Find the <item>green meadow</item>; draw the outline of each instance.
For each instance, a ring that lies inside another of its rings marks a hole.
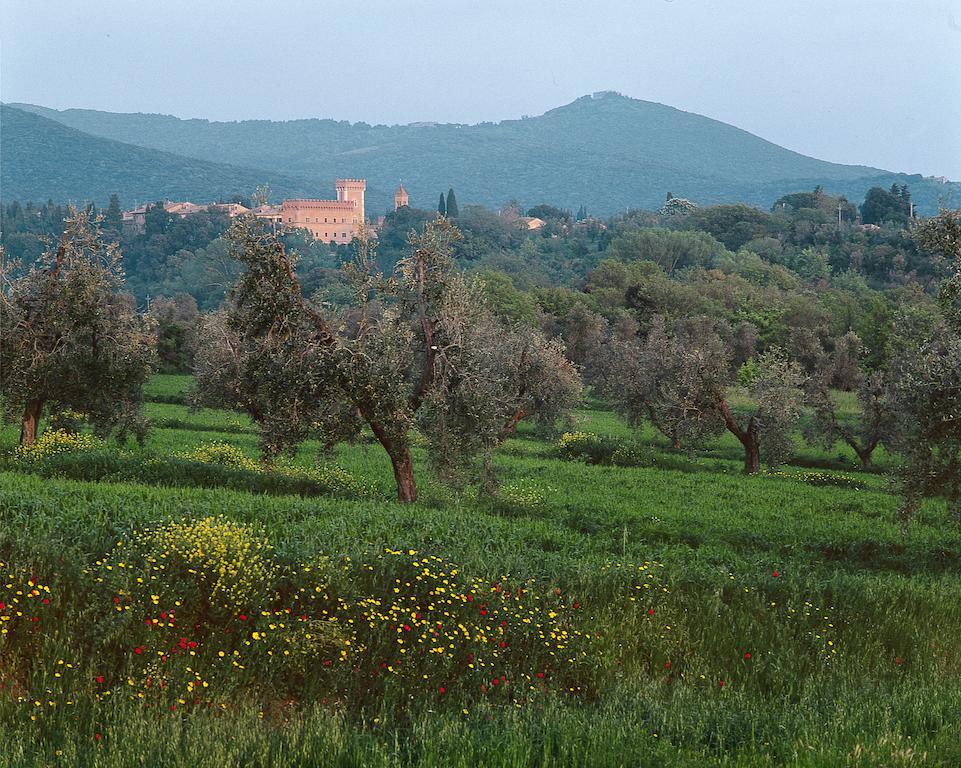
[[[597,402],[578,412],[571,428],[623,446],[627,461],[594,463],[563,455],[557,441],[525,425],[495,453],[501,490],[490,497],[431,479],[424,450],[416,450],[421,500],[407,507],[394,502],[390,465],[382,449],[367,436],[324,457],[312,442],[273,470],[258,466],[258,430],[242,413],[191,410],[185,399],[190,377],[157,375],[146,392],[152,428],[145,446],[106,444],[25,460],[16,456],[14,427],[0,432],[0,720],[0,766],[284,765],[403,766],[953,766],[961,764],[961,531],[940,500],[931,500],[906,524],[886,471],[896,459],[879,451],[873,472],[862,472],[846,446],[826,451],[798,442],[795,460],[773,473],[744,477],[739,444],[727,435],[692,460],[649,430],[634,430]],[[220,603],[205,595],[192,568],[176,571],[173,562],[209,562],[222,555]],[[857,406],[852,396],[840,396],[848,418]]]

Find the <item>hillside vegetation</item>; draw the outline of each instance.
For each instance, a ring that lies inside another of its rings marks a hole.
[[[369,208],[373,214],[390,206],[390,192],[402,178],[414,205],[430,208],[438,193],[454,183],[466,202],[497,206],[514,197],[529,206],[543,201],[573,210],[584,204],[591,212],[606,215],[631,207],[657,209],[669,191],[700,203],[741,202],[768,207],[783,194],[820,185],[830,194],[861,200],[870,187],[910,184],[919,212],[935,213],[940,199],[959,195],[957,186],[867,167],[829,163],[793,152],[725,123],[663,105],[612,94],[585,97],[536,117],[473,125],[422,123],[390,126],[323,119],[221,122],[145,114],[119,114],[86,110],[52,110],[31,105],[17,105],[95,136],[219,163],[258,168],[304,180],[312,196],[326,195],[335,177],[363,177],[369,180]],[[156,197],[160,191],[149,187],[138,194]],[[230,191],[239,192],[254,188],[250,185]]]
[[[4,159],[0,167],[0,186],[4,199],[44,200],[51,199],[61,202],[107,201],[114,192],[128,201],[149,202],[160,199],[188,199],[211,201],[225,199],[238,191],[249,191],[268,180],[281,195],[301,195],[309,185],[275,171],[254,170],[132,145],[91,135],[38,115],[3,105],[0,109],[0,153]]]

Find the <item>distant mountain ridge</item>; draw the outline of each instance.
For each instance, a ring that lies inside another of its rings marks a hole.
[[[305,182],[282,175],[186,157],[91,135],[42,116],[0,104],[0,194],[6,202],[13,199],[80,203],[92,200],[102,205],[116,192],[126,205],[165,199],[190,199],[206,201],[225,199],[237,192],[250,191],[267,179],[283,194],[300,194],[309,187]]]
[[[667,106],[608,92],[581,98],[536,117],[473,125],[426,123],[390,126],[321,119],[221,122],[146,114],[124,114],[84,110],[54,110],[32,105],[12,105],[96,137],[230,167],[236,166],[286,178],[287,184],[302,183],[312,196],[327,196],[334,177],[367,177],[370,187],[368,211],[373,215],[390,205],[389,192],[402,179],[414,205],[431,209],[439,192],[453,185],[462,201],[498,206],[514,197],[526,206],[546,202],[572,209],[584,204],[592,213],[609,214],[629,207],[658,208],[668,191],[700,203],[741,202],[767,207],[784,193],[821,187],[859,203],[869,187],[908,183],[920,212],[933,213],[941,197],[956,201],[961,197],[961,185],[867,167],[831,163],[793,152],[725,123]]]

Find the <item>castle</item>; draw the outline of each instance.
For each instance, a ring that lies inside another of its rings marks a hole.
[[[339,179],[335,181],[336,200],[308,199],[286,199],[278,206],[263,206],[254,210],[254,216],[278,223],[287,228],[306,228],[316,239],[337,244],[346,244],[351,242],[365,220],[365,197],[366,181],[361,179]]]
[[[357,234],[365,221],[365,199],[366,181],[362,179],[339,179],[335,181],[336,200],[328,200],[307,198],[297,199],[287,199],[277,206],[267,204],[251,209],[235,204],[221,204],[199,205],[188,202],[165,202],[164,207],[168,213],[184,218],[194,213],[221,210],[231,217],[249,213],[282,229],[307,229],[315,239],[334,244],[349,244]],[[146,212],[150,206],[146,205],[123,213],[124,227],[135,234],[143,234],[145,230]],[[401,183],[394,195],[394,209],[409,205],[408,194]],[[372,234],[376,235],[377,226],[374,225]]]

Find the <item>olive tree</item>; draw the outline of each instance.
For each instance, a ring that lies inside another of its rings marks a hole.
[[[644,341],[611,342],[602,391],[632,425],[647,420],[671,440],[675,449],[685,445],[693,454],[701,443],[727,430],[743,445],[745,473],[759,473],[762,453],[767,464],[776,465],[789,455],[793,447],[792,432],[800,413],[804,376],[799,366],[775,348],[752,361],[745,382],[755,404],[749,410],[738,413],[730,406],[730,391],[738,382],[731,344],[725,343],[709,318],[689,318],[679,322],[669,332],[662,318],[656,316]]]
[[[445,217],[426,224],[422,233],[410,236],[410,252],[388,277],[375,271],[373,247],[363,232],[357,243],[357,258],[343,268],[354,298],[347,307],[335,308],[303,295],[295,273],[296,257],[256,220],[237,219],[226,235],[233,255],[246,269],[230,292],[225,311],[205,322],[196,359],[199,403],[244,409],[260,424],[264,456],[291,449],[313,434],[332,444],[356,432],[365,423],[390,458],[399,500],[410,503],[418,498],[410,444],[413,429],[426,433],[436,464],[467,463],[508,435],[520,419],[540,414],[549,419],[572,407],[579,392],[574,369],[554,344],[498,320],[484,305],[481,289],[454,268],[450,250],[461,234]]]
[[[897,413],[888,370],[880,370],[864,373],[860,364],[861,344],[856,334],[850,332],[836,342],[834,354],[808,379],[805,386],[807,401],[813,410],[814,418],[804,431],[808,441],[830,449],[840,440],[853,449],[865,470],[872,466],[874,452],[881,443],[890,441],[893,436]],[[831,388],[841,380],[856,390],[861,412],[854,422],[841,418]]]
[[[700,444],[724,429],[716,407],[717,393],[728,374],[729,362],[726,350],[718,335],[701,322],[699,332],[688,324],[669,333],[663,316],[655,316],[644,340],[611,338],[608,343],[604,374],[599,389],[632,426],[647,421],[669,439],[673,448],[679,449],[683,446],[693,453]]]
[[[102,237],[99,218],[91,218],[88,211],[71,211],[58,244],[49,248],[28,270],[4,261],[0,274],[0,381],[5,417],[21,421],[20,444],[33,444],[45,407],[68,408],[85,413],[99,435],[131,430],[142,440],[146,429],[142,405],[142,388],[155,367],[156,343],[152,322],[137,313],[131,297],[122,293],[124,281],[119,248]]]
[[[937,321],[915,328],[907,319],[899,324],[901,343],[891,365],[895,399],[898,412],[896,445],[904,460],[899,473],[905,496],[904,512],[911,513],[924,495],[947,495],[954,514],[961,517],[961,211],[942,210],[939,215],[920,224],[915,235],[921,246],[951,266],[952,274],[942,285],[939,295],[941,314]]]
[[[755,404],[740,416],[730,408],[725,388],[719,391],[717,407],[727,429],[739,440],[744,450],[744,472],[750,474],[758,474],[762,455],[768,465],[775,466],[788,459],[794,449],[793,430],[799,418],[803,401],[802,387],[805,377],[799,365],[790,359],[779,348],[771,348],[755,360],[745,383]]]

